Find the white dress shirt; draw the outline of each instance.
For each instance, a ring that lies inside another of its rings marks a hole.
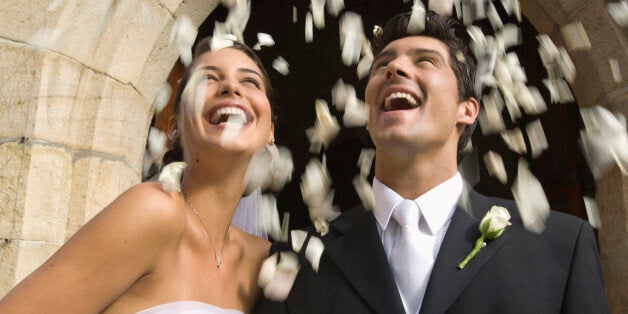
[[[432,248],[433,260],[435,260],[450,222],[452,216],[456,208],[463,189],[463,182],[460,173],[457,172],[453,177],[438,185],[414,200],[420,209],[421,213],[419,224],[419,228],[420,232],[428,236],[432,243]],[[375,202],[373,209],[375,217],[377,221],[378,229],[387,257],[390,263],[390,253],[395,244],[395,240],[397,233],[398,225],[395,220],[391,218],[393,208],[403,199],[400,195],[385,185],[376,178],[373,179],[373,190]],[[429,267],[430,271],[434,264],[430,265],[418,265],[415,267]]]

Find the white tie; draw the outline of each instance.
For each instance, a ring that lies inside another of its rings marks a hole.
[[[390,258],[391,266],[407,313],[413,314],[417,313],[422,303],[433,262],[432,248],[429,244],[430,242],[425,235],[421,233],[418,227],[420,210],[414,201],[404,199],[395,207],[392,215],[399,225],[399,229],[394,246],[391,251]]]

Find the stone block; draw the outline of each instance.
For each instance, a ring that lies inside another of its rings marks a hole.
[[[167,8],[170,13],[173,14],[181,4],[184,1],[180,0],[155,0],[162,5],[166,8]]]
[[[148,59],[149,55],[160,35],[172,19],[171,13],[157,2],[148,0],[140,1],[126,1],[120,3],[112,14],[111,21],[106,30],[102,35],[92,57],[87,64],[96,70],[107,74],[124,83],[136,84],[140,78],[142,70]]]
[[[0,138],[18,138],[26,135],[27,126],[33,122],[28,120],[34,115],[34,108],[31,102],[33,91],[37,83],[35,79],[36,63],[34,50],[25,45],[1,39],[0,40],[0,79],[2,83],[0,85]]]
[[[73,166],[71,194],[66,230],[66,239],[70,237],[83,225],[127,189],[133,185],[139,183],[141,175],[126,162],[120,158],[111,158],[102,154],[86,153],[77,153]]]
[[[17,226],[14,226],[14,221],[19,220],[21,216],[25,191],[21,177],[27,168],[30,158],[30,149],[25,148],[25,145],[16,141],[7,141],[0,144],[0,240],[5,239],[12,239],[19,234],[19,229],[16,230]]]
[[[25,42],[35,33],[37,29],[42,28],[58,18],[58,10],[52,11],[47,11],[50,0],[31,0],[29,1],[5,1],[0,6],[0,37],[9,39],[20,42]]]
[[[55,243],[35,241],[19,240],[16,239],[9,242],[0,243],[0,256],[3,256],[2,264],[3,268],[0,274],[0,295],[4,295],[14,286],[31,273],[49,258],[61,245],[61,243]]]
[[[61,242],[65,239],[65,226],[69,201],[69,189],[72,170],[72,151],[66,147],[37,141],[30,141],[24,146],[30,150],[30,160],[22,160],[27,163],[27,171],[22,174],[21,178],[25,193],[23,210],[19,221],[14,221],[14,228],[19,228],[19,239],[36,241]]]

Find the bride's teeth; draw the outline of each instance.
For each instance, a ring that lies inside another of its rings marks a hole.
[[[224,107],[217,110],[211,115],[210,120],[210,124],[216,124],[220,121],[222,117],[226,115],[229,118],[227,119],[229,123],[234,123],[245,124],[247,121],[247,114],[242,109],[235,107]]]
[[[393,93],[392,93],[386,97],[384,105],[384,109],[386,110],[390,109],[390,103],[392,99],[400,99],[398,98],[404,99],[413,107],[417,107],[417,102],[415,98],[410,95],[410,94],[402,92],[395,92]]]

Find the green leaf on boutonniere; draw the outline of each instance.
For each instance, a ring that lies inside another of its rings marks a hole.
[[[511,224],[509,221],[511,217],[507,209],[499,206],[493,206],[487,213],[481,221],[479,225],[479,230],[482,234],[476,241],[473,249],[458,266],[458,269],[463,269],[470,260],[485,246],[486,246],[485,239],[493,240],[500,236],[506,228]]]

